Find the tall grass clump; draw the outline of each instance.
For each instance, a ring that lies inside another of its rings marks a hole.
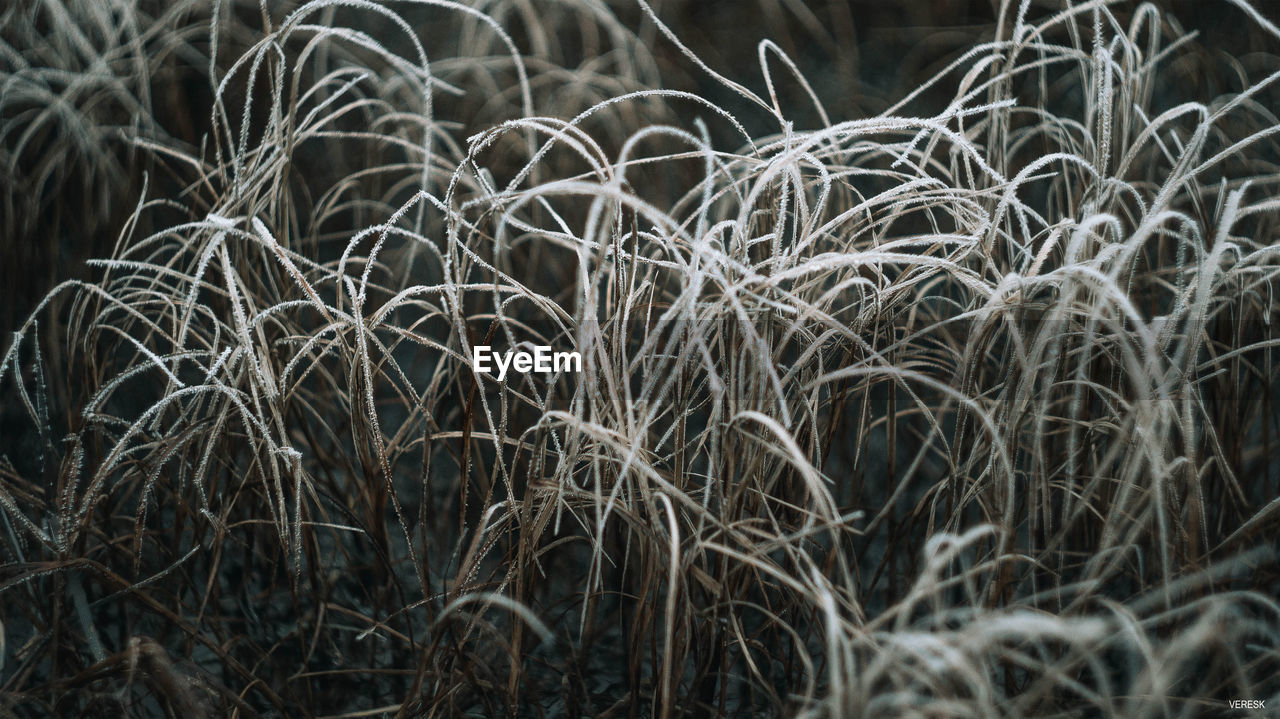
[[[815,52],[853,58],[816,10],[760,0],[741,17],[775,17],[778,36],[746,47],[697,47],[678,23],[689,7],[570,0],[224,3],[158,12],[137,0],[98,17],[75,1],[3,10],[5,70],[0,116],[9,228],[43,219],[81,181],[83,214],[40,242],[110,241],[82,278],[64,277],[9,339],[0,370],[7,434],[0,474],[0,714],[18,716],[436,716],[1191,717],[1231,714],[1230,699],[1280,704],[1280,610],[1274,548],[1280,522],[1275,297],[1280,287],[1280,28],[1246,0],[1222,1],[1240,47],[1211,48],[1164,7],[1105,1],[1000,3],[989,26],[965,26],[965,47],[910,75],[878,112],[856,112],[809,68]],[[472,370],[472,347],[576,350],[583,371],[496,377]],[[176,77],[202,113],[173,113],[148,93]]]

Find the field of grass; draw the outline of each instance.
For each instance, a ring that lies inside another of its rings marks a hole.
[[[873,11],[846,2],[645,0],[318,0],[288,3],[49,0],[0,8],[0,218],[6,327],[0,367],[0,717],[1126,717],[1266,716],[1280,707],[1280,298],[1280,30],[1269,3],[1006,0],[960,10],[922,1]],[[579,351],[583,371],[494,376],[472,370],[473,346]]]

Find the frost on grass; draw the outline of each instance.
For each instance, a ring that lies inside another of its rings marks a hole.
[[[725,68],[647,4],[308,2],[286,12],[227,3],[158,12],[129,2],[111,19],[72,2],[4,11],[3,52],[37,59],[4,69],[0,133],[16,197],[40,204],[86,162],[100,185],[131,176],[110,142],[151,158],[113,251],[54,289],[6,345],[0,380],[12,432],[0,470],[1,711],[7,714],[471,715],[1200,716],[1239,698],[1280,702],[1280,619],[1276,602],[1275,293],[1280,280],[1277,53],[1212,52],[1155,5],[1009,3],[993,25],[875,114],[840,115],[780,39],[764,41]],[[147,81],[177,64],[209,86],[198,147],[166,130]],[[582,354],[582,372],[493,377],[471,371],[474,346],[551,348]],[[1243,36],[1275,44],[1280,35],[1262,11],[1232,0]],[[663,83],[659,59],[700,80],[699,93]],[[1225,77],[1229,92],[1195,97],[1195,77]],[[65,149],[22,159],[48,137]],[[139,120],[123,131],[104,102]]]

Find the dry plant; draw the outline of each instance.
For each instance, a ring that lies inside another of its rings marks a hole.
[[[716,51],[744,62],[715,68],[644,0],[618,8],[596,0],[314,1],[287,8],[185,3],[162,14],[125,0],[111,5],[56,0],[2,12],[5,231],[33,239],[52,210],[81,212],[67,228],[119,230],[114,251],[55,288],[11,338],[0,371],[8,435],[0,477],[0,714],[16,716],[472,716],[1191,717],[1228,713],[1228,699],[1280,704],[1280,610],[1274,548],[1280,509],[1275,365],[1280,203],[1280,53],[1209,49],[1156,5],[1112,2],[1001,2],[994,24],[874,116],[839,116],[792,56],[803,38]],[[495,377],[472,371],[476,346],[574,349],[583,371]],[[203,82],[208,117],[159,109],[150,78],[175,63]],[[1244,41],[1279,47],[1280,28],[1243,0],[1227,1]],[[810,9],[761,0],[758,10],[822,29]],[[703,84],[699,92],[664,86],[660,66],[675,63]],[[178,141],[175,116],[200,124],[201,143]],[[1206,76],[1231,89],[1197,97]]]

